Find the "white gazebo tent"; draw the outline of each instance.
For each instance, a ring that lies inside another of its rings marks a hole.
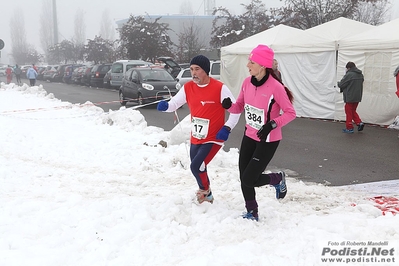
[[[304,31],[281,24],[277,26],[264,31],[232,44],[221,48],[221,60],[222,64],[221,71],[221,80],[228,86],[235,96],[237,96],[240,90],[243,80],[249,75],[247,67],[248,58],[250,51],[259,44],[264,44],[269,45],[281,39],[285,39],[289,36]]]
[[[243,79],[249,75],[246,67],[247,57],[251,50],[259,44],[265,44],[271,47],[275,52],[275,58],[278,60],[284,84],[293,91],[295,99],[294,105],[297,112],[297,116],[328,119],[336,119],[336,102],[343,100],[336,85],[337,81],[337,58],[341,40],[349,36],[370,30],[373,26],[343,18],[334,20],[304,31],[287,27],[282,31],[278,26],[228,46],[221,48],[221,57],[222,63],[221,78],[237,96]],[[277,38],[273,31],[280,33]]]
[[[293,92],[296,99],[294,103],[298,116],[317,118],[332,119],[336,118],[335,112],[337,111],[336,101],[342,101],[342,96],[336,86],[337,82],[337,56],[339,48],[339,44],[342,39],[374,28],[373,26],[341,17],[306,30],[299,36],[292,36],[288,39],[275,42],[272,46],[276,53],[276,57],[280,62],[280,66],[282,73],[289,73],[283,77],[284,82]]]

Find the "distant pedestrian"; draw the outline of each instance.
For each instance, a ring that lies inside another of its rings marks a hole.
[[[278,62],[275,58],[273,61],[273,65],[272,68],[274,73],[280,80],[281,82],[282,80],[282,78],[281,73],[278,68]]]
[[[16,64],[14,71],[14,73],[16,77],[18,85],[21,85],[22,84],[21,79],[21,75],[22,71],[20,67],[17,65]]]
[[[364,127],[364,124],[356,111],[359,103],[362,99],[363,87],[364,77],[361,70],[359,70],[353,62],[348,62],[346,65],[346,73],[342,79],[338,83],[338,87],[340,88],[340,92],[343,93],[343,99],[345,103],[346,123],[346,128],[341,131],[344,133],[353,133],[354,129],[352,121],[358,126],[357,130],[362,131]]]
[[[396,76],[396,87],[397,89],[396,94],[399,99],[399,73],[398,75],[399,71],[399,66],[395,69],[394,74],[395,78]]]
[[[7,85],[8,84],[10,84],[12,80],[12,74],[13,72],[11,67],[9,65],[6,70]]]
[[[30,86],[35,86],[36,79],[38,74],[34,68],[34,65],[33,65],[27,70],[26,75],[26,76],[30,81]]]

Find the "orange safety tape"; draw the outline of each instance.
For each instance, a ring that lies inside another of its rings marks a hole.
[[[73,107],[70,105],[66,106],[58,106],[47,108],[32,108],[17,110],[9,110],[0,112],[0,114],[17,113],[35,112],[40,111],[46,111],[55,110],[59,109],[59,110],[67,108],[71,108]],[[104,104],[115,103],[120,103],[119,99],[118,101],[108,101],[92,103],[78,104],[73,104],[73,106],[78,106],[76,107],[92,106],[96,106]],[[154,104],[159,102],[162,100],[158,100],[150,103],[132,107],[135,109],[152,104]],[[139,99],[135,98],[129,98],[129,100],[125,100],[126,102],[131,101],[136,101]],[[155,97],[154,97],[141,98],[145,100],[148,99],[157,98]]]

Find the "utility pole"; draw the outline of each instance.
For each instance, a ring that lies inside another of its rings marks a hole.
[[[52,45],[58,44],[58,28],[57,13],[56,4],[56,0],[53,0],[53,31],[54,44]]]

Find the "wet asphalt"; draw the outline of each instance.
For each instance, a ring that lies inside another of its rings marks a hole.
[[[355,132],[351,134],[342,133],[342,129],[346,127],[343,122],[304,118],[297,118],[283,128],[283,138],[274,157],[266,169],[273,170],[280,169],[287,170],[289,176],[308,182],[320,183],[331,186],[337,186],[372,182],[399,179],[399,131],[379,126],[366,124],[362,132],[358,132],[355,126]],[[233,139],[242,135],[244,124],[241,118],[239,123],[231,135]],[[231,143],[227,143],[224,149],[229,150]]]

